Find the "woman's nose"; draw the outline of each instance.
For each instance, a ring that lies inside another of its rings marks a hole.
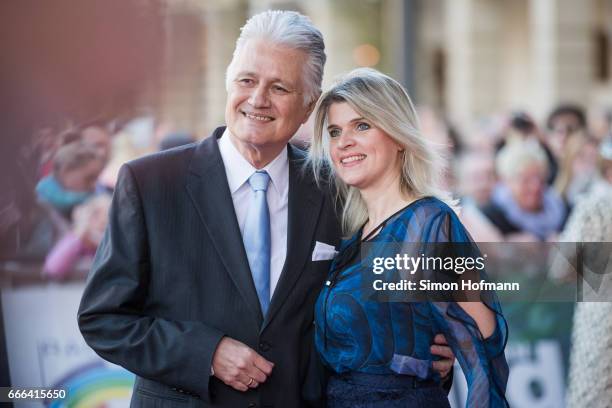
[[[343,133],[338,137],[338,147],[342,149],[345,149],[354,145],[355,142],[352,134],[349,130],[345,132],[341,132]]]

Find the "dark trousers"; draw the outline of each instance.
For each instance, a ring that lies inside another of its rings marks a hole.
[[[327,390],[327,408],[401,408],[412,407],[445,408],[450,407],[446,392],[436,381],[422,381],[413,376],[401,375],[382,375],[353,372],[344,374],[332,375],[329,380]]]

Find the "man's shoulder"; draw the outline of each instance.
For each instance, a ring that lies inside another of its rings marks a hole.
[[[289,154],[292,159],[299,160],[306,160],[308,154],[307,149],[302,146],[293,143],[289,143],[288,145],[289,150]]]
[[[289,159],[292,166],[296,169],[299,176],[296,181],[303,182],[310,184],[316,182],[314,175],[313,170],[308,161],[308,152],[303,147],[297,146],[291,143],[288,146]]]
[[[308,159],[308,151],[302,147],[293,144],[289,144],[289,156],[290,160],[297,171],[298,176],[295,180],[296,182],[303,183],[313,189],[319,194],[326,198],[328,202],[333,203],[337,200],[332,199],[335,197],[336,187],[333,181],[328,173],[319,174],[316,178],[312,166]]]
[[[199,143],[192,143],[187,145],[182,146],[146,155],[128,162],[124,164],[119,176],[121,179],[121,173],[125,172],[129,173],[143,194],[148,194],[161,188],[165,189],[170,188],[174,188],[184,184],[190,173],[190,166],[193,160],[193,156],[198,148]]]
[[[129,167],[136,171],[149,171],[158,169],[162,169],[167,166],[174,166],[183,164],[187,164],[190,160],[198,145],[198,142],[185,145],[162,151],[149,154],[130,161],[126,163]]]
[[[193,163],[198,162],[195,166],[195,170],[201,169],[208,162],[214,161],[220,157],[217,145],[217,140],[224,131],[226,127],[222,126],[217,128],[207,137],[202,140],[185,145],[162,151],[150,154],[128,162],[127,166],[135,172],[143,172],[148,175],[155,174],[166,174],[169,172],[175,173],[179,171],[187,171]]]

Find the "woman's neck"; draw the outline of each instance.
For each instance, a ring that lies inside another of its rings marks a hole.
[[[401,190],[398,182],[392,184],[397,186],[393,188],[365,189],[361,191],[361,195],[366,205],[369,219],[363,229],[363,237],[367,236],[375,228],[386,219],[415,200],[415,197],[405,194]]]

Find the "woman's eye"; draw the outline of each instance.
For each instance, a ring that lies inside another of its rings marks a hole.
[[[340,136],[340,132],[341,133],[339,129],[332,129],[328,131],[331,138],[334,138]]]
[[[357,124],[357,130],[364,131],[370,129],[370,125],[366,123],[362,122]]]

